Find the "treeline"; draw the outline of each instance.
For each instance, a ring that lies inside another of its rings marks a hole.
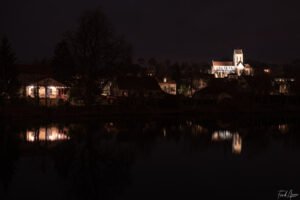
[[[71,93],[74,97],[79,96],[84,100],[85,104],[92,104],[97,94],[99,94],[97,82],[98,75],[105,70],[108,74],[113,68],[116,72],[120,66],[130,66],[132,63],[132,49],[130,44],[125,41],[124,36],[116,34],[110,22],[100,9],[85,11],[78,20],[77,27],[73,30],[66,30],[61,39],[56,46],[54,53],[54,57],[49,61],[43,59],[43,63],[51,65],[54,72],[54,78],[67,84],[72,86]],[[18,94],[18,88],[17,79],[18,73],[15,67],[16,57],[6,37],[1,40],[0,67],[1,73],[0,82],[1,86],[0,99],[10,99],[14,97]]]
[[[18,73],[16,67],[15,68],[16,57],[15,53],[12,48],[7,37],[3,36],[1,39],[0,44],[0,103],[1,103],[6,99],[10,99],[10,100],[18,98],[18,94],[19,84],[17,78]]]
[[[42,64],[47,64],[52,67],[54,74],[54,78],[71,86],[70,95],[74,98],[81,98],[87,106],[94,103],[99,92],[99,78],[111,78],[116,76],[129,74],[134,75],[152,75],[158,78],[167,77],[179,83],[185,78],[192,77],[200,73],[208,73],[210,66],[209,62],[205,63],[173,62],[169,60],[159,60],[155,58],[140,58],[133,62],[131,45],[125,40],[124,36],[117,34],[111,23],[99,8],[84,12],[79,19],[76,28],[66,31],[56,46],[54,52],[54,56],[49,60],[41,60]],[[0,101],[18,99],[20,84],[18,81],[18,72],[15,64],[17,60],[16,56],[7,37],[3,36],[1,40],[0,45]],[[279,66],[253,61],[248,62],[255,68],[259,68],[259,66],[269,66],[281,70],[281,75],[294,77],[300,81],[300,59],[285,65]],[[264,86],[266,76],[257,77],[257,84]]]

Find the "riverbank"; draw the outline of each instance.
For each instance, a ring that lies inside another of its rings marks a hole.
[[[21,106],[13,106],[11,105],[0,108],[0,116],[2,119],[23,120],[30,119],[53,120],[80,120],[97,118],[102,119],[116,119],[139,118],[181,118],[194,117],[206,119],[239,118],[279,118],[283,117],[294,118],[300,116],[300,107],[290,106],[274,106],[260,105],[244,107],[229,107],[216,105],[194,106],[185,106],[174,108],[145,107],[123,106],[102,106],[80,107],[72,107],[68,106],[56,107]]]

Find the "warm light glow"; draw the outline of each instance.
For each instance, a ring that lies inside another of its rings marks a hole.
[[[67,134],[68,129],[67,128],[61,129],[63,130],[56,128],[58,127],[40,127],[37,131],[27,130],[26,135],[26,141],[30,142],[41,141],[56,141],[65,140],[69,140],[70,138]]]
[[[232,133],[230,131],[226,130],[220,130],[213,132],[212,136],[212,140],[215,141],[229,140],[232,139]]]
[[[34,91],[35,87],[31,85],[29,86],[27,86],[26,89],[26,96],[34,97],[35,93],[34,95]]]
[[[162,83],[161,81],[159,84],[159,85],[162,90],[167,93],[172,95],[176,95],[177,93],[177,86],[176,82],[169,81],[168,83],[167,78],[164,78]]]
[[[31,142],[35,141],[35,135],[33,131],[27,131],[26,136],[26,141]]]
[[[239,134],[235,134],[233,135],[232,148],[232,152],[235,154],[240,154],[242,150],[242,139]]]
[[[193,123],[190,121],[186,121],[187,126],[192,126]]]
[[[213,60],[212,63],[211,70],[211,74],[214,74],[215,78],[224,78],[226,77],[233,78],[233,74],[237,76],[241,76],[242,74],[246,74],[250,75],[249,71],[251,71],[251,68],[249,64],[245,64],[244,61],[244,57],[242,49],[235,49],[233,55],[233,60],[231,61],[217,61]],[[248,69],[246,70],[245,66],[247,66]]]
[[[278,126],[278,130],[282,133],[284,134],[288,132],[289,131],[289,127],[288,124],[279,124]]]
[[[167,133],[166,128],[163,128],[163,136],[166,137]]]
[[[119,131],[119,130],[115,125],[113,122],[107,122],[109,123],[105,123],[104,126],[105,130],[109,133],[118,133]]]
[[[233,133],[227,130],[221,130],[213,132],[212,137],[212,141],[218,141],[216,142],[225,141],[231,141],[232,139],[232,153],[236,154],[240,154],[242,150],[242,139],[238,133]]]
[[[206,130],[203,126],[196,124],[192,126],[192,132],[194,135],[201,134],[207,132],[207,128]]]

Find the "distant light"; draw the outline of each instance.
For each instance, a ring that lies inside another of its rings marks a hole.
[[[166,128],[163,128],[163,136],[166,137],[167,133]]]
[[[27,130],[26,135],[26,141],[30,142],[41,141],[57,141],[64,140],[68,140],[71,138],[65,133],[60,131],[57,127],[54,126],[46,129],[45,127],[40,127],[37,132],[31,131],[32,130]],[[66,128],[65,131],[68,131]]]
[[[212,135],[212,140],[215,141],[229,140],[232,139],[232,135],[234,135],[228,130],[217,130],[219,131],[214,131]]]
[[[167,78],[165,77],[163,80],[164,84],[165,83],[167,82]]]
[[[278,126],[278,130],[282,133],[284,133],[282,134],[288,133],[289,129],[289,125],[287,124],[280,124]]]
[[[234,134],[232,144],[232,152],[235,154],[240,154],[242,150],[242,139],[239,134]]]

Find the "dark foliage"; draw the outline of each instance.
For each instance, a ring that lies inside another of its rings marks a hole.
[[[74,97],[82,99],[86,105],[90,105],[94,103],[96,96],[101,92],[97,90],[98,86],[97,79],[100,75],[99,73],[106,70],[117,69],[120,67],[127,66],[131,63],[131,46],[126,43],[124,38],[116,35],[111,25],[106,17],[99,8],[95,10],[87,11],[80,17],[77,29],[69,32],[65,35],[62,41],[56,47],[53,63],[58,78],[68,80],[72,82],[72,86],[75,87],[77,92],[73,92]]]
[[[14,65],[16,58],[15,54],[11,47],[10,43],[6,37],[1,38],[0,49],[0,98],[3,99],[11,99],[16,97],[17,95],[18,88],[17,77],[17,71]]]

